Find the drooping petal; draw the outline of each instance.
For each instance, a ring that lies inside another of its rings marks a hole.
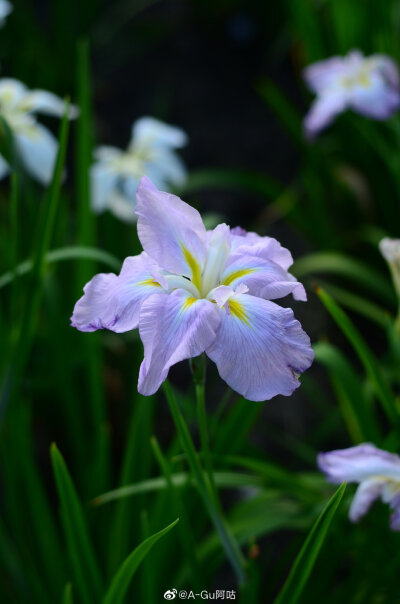
[[[145,116],[139,119],[133,124],[132,131],[132,143],[139,146],[157,146],[173,148],[179,148],[187,144],[187,135],[182,129],[165,123],[154,118]]]
[[[25,95],[20,103],[19,108],[24,111],[31,112],[38,112],[57,117],[61,117],[64,115],[66,108],[66,102],[56,95],[51,92],[44,90],[33,90]],[[79,116],[79,109],[73,105],[69,105],[68,116],[71,120]]]
[[[229,299],[229,313],[224,309],[220,310],[221,322],[215,341],[205,352],[216,364],[220,375],[230,387],[250,400],[259,401],[267,400],[279,394],[290,395],[300,384],[296,374],[304,372],[311,364],[314,357],[309,338],[302,329],[299,322],[295,320],[291,309],[281,307],[271,302],[246,294],[241,294]]]
[[[135,212],[138,216],[138,235],[145,251],[161,266],[168,271],[188,277],[198,286],[201,278],[201,271],[204,265],[206,250],[206,231],[199,213],[193,208],[174,195],[159,191],[147,177],[143,177],[137,191]]]
[[[212,343],[215,338],[220,320],[219,314],[214,304],[207,300],[191,298],[188,293],[181,290],[176,290],[167,296],[154,294],[143,303],[140,313],[139,330],[140,336],[144,345],[144,358],[140,370],[138,389],[141,394],[150,395],[157,391],[162,382],[166,379],[170,367],[179,361],[197,356],[206,350]]]
[[[312,139],[322,130],[332,123],[335,117],[346,109],[347,105],[347,96],[343,90],[339,90],[332,93],[327,93],[318,98],[313,102],[309,111],[304,119],[304,128],[305,134],[308,138]]]
[[[286,296],[292,292],[294,299],[305,301],[307,298],[303,285],[297,281],[294,277],[277,264],[257,256],[247,255],[238,253],[244,248],[238,248],[237,253],[229,256],[223,272],[221,276],[221,285],[228,285],[234,288],[240,283],[246,284],[249,289],[250,294],[267,299],[274,299]]]
[[[371,478],[363,481],[358,487],[349,511],[349,517],[352,522],[357,522],[368,510],[372,504],[380,495],[386,479],[378,478]]]
[[[30,127],[26,133],[15,134],[14,138],[16,146],[26,169],[32,176],[44,185],[49,184],[53,175],[56,159],[58,147],[58,142],[51,132],[46,128],[40,124],[36,123]]]
[[[10,171],[10,167],[6,160],[0,154],[0,180],[4,178],[8,175]]]
[[[232,252],[255,256],[274,262],[286,270],[293,264],[293,259],[289,250],[285,248],[274,238],[266,236],[263,237],[253,232],[248,232],[240,227],[234,227],[231,231]]]
[[[95,213],[100,213],[107,209],[109,205],[111,195],[116,187],[118,179],[118,174],[109,167],[107,163],[99,162],[92,166],[90,171],[91,187],[91,207]]]
[[[118,333],[135,329],[138,325],[140,308],[144,300],[156,292],[162,292],[157,272],[157,268],[144,252],[138,256],[129,257],[125,260],[119,276],[112,273],[108,274],[98,274],[85,286],[83,297],[76,303],[70,324],[81,331],[91,332],[100,329],[108,329]]]
[[[360,482],[371,477],[382,476],[396,480],[400,480],[400,458],[399,456],[377,448],[373,445],[369,443],[364,444],[344,449],[319,454],[317,460],[319,468],[326,473],[328,480],[334,483],[340,483],[344,481],[351,482]]]

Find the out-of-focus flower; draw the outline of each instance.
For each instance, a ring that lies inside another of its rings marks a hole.
[[[0,0],[0,26],[1,28],[4,24],[7,16],[13,11],[13,7],[11,3],[6,0]]]
[[[119,276],[112,274],[98,274],[84,287],[84,295],[76,304],[72,318],[72,325],[82,331],[109,329],[115,332],[123,332],[138,328],[144,347],[144,358],[140,370],[138,389],[144,396],[154,393],[166,378],[170,367],[179,361],[197,356],[204,352],[216,363],[220,376],[235,390],[248,399],[258,401],[269,399],[278,394],[290,395],[300,384],[297,376],[311,366],[313,354],[309,339],[290,308],[283,308],[269,300],[292,294],[296,300],[307,300],[304,288],[287,270],[293,261],[290,252],[272,238],[264,237],[222,224],[207,232],[199,212],[175,196],[158,190],[145,176],[138,187],[135,210],[138,217],[138,234],[144,249],[140,256],[126,258]]]
[[[378,54],[366,57],[359,51],[353,50],[343,57],[337,56],[308,66],[303,73],[304,80],[308,86],[317,96],[304,120],[305,135],[312,138],[332,122],[335,117],[346,110],[350,109],[367,117],[378,120],[385,120],[392,116],[400,106],[400,84],[398,68],[394,60],[387,56]]]
[[[379,244],[380,252],[387,262],[389,266],[396,291],[398,297],[399,307],[398,315],[394,326],[400,335],[400,239],[395,239],[384,237]]]
[[[319,454],[317,459],[319,468],[326,473],[328,480],[336,485],[344,481],[358,483],[359,485],[350,508],[349,517],[351,521],[356,522],[367,512],[373,502],[380,497],[384,503],[388,503],[393,511],[390,522],[392,530],[400,531],[400,456],[376,448],[373,444],[367,443],[352,447]]]
[[[37,121],[35,113],[41,113],[62,118],[66,107],[65,103],[62,99],[50,92],[43,90],[30,90],[20,81],[9,78],[1,78],[0,83],[0,114],[5,120],[12,133],[16,152],[21,162],[30,175],[45,185],[50,182],[53,172],[57,154],[58,144],[56,139],[51,132]],[[5,177],[10,171],[9,163],[0,155],[0,179]],[[78,114],[77,107],[71,106],[69,110],[69,118],[75,118]]]
[[[92,208],[97,213],[109,210],[118,218],[126,222],[135,222],[137,218],[134,211],[136,191],[141,177],[148,176],[156,186],[163,190],[169,191],[171,186],[181,186],[186,180],[186,167],[176,151],[187,143],[187,134],[179,128],[169,125],[151,117],[142,117],[133,124],[131,140],[126,151],[110,146],[100,146],[95,151],[96,162],[93,166],[91,172]]]

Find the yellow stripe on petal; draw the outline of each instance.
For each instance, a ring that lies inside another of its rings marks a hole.
[[[148,286],[161,287],[161,285],[156,281],[152,278],[149,278],[135,284],[138,286]]]
[[[194,297],[187,297],[184,302],[182,306],[182,308],[179,314],[179,317],[196,302],[198,299]]]
[[[236,271],[235,271],[226,277],[225,278],[221,283],[221,285],[225,285],[227,286],[229,285],[237,279],[243,278],[244,277],[257,271],[259,269],[253,268],[255,269],[240,269]]]
[[[231,315],[237,318],[242,322],[250,326],[250,323],[248,319],[248,316],[242,304],[241,304],[237,301],[238,300],[230,299],[228,303],[229,305]]]
[[[181,243],[182,250],[186,261],[190,268],[192,274],[191,279],[192,283],[199,289],[201,288],[201,270],[200,266],[190,251]]]

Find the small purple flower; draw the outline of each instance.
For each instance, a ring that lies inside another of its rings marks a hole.
[[[356,522],[367,512],[373,502],[380,497],[383,502],[389,504],[393,512],[391,516],[391,530],[400,531],[400,456],[376,448],[373,444],[365,443],[347,449],[337,450],[319,454],[317,460],[319,468],[326,473],[328,481],[338,485],[343,481],[359,483],[359,485],[350,508],[349,517],[351,521]]]
[[[138,327],[144,347],[144,358],[140,370],[138,389],[144,395],[154,394],[166,378],[170,367],[180,361],[206,353],[216,364],[221,377],[235,390],[250,400],[261,401],[279,394],[290,395],[300,384],[297,376],[310,366],[314,357],[309,339],[289,308],[282,308],[269,300],[292,294],[296,300],[307,300],[304,288],[287,270],[293,261],[290,253],[273,238],[263,237],[221,224],[212,230],[207,231],[198,212],[176,196],[158,190],[147,177],[143,177],[138,188],[135,211],[138,216],[138,234],[144,250],[140,255],[125,259],[119,276],[112,274],[98,274],[84,287],[84,296],[76,303],[71,324],[82,332],[106,329],[121,333]]]
[[[303,76],[307,85],[317,96],[304,120],[304,127],[306,136],[311,139],[332,122],[337,115],[349,109],[372,119],[385,120],[392,116],[400,106],[400,82],[398,68],[394,60],[385,55],[376,54],[366,58],[359,50],[353,50],[343,57],[337,56],[313,64],[304,69]]]

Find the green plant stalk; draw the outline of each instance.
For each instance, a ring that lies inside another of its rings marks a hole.
[[[173,419],[180,438],[181,445],[187,457],[188,462],[195,478],[199,491],[211,520],[220,538],[225,553],[233,568],[237,577],[239,584],[245,583],[247,579],[245,570],[246,562],[241,551],[214,500],[210,494],[198,456],[185,421],[181,413],[168,380],[166,380],[163,385],[166,396]]]

